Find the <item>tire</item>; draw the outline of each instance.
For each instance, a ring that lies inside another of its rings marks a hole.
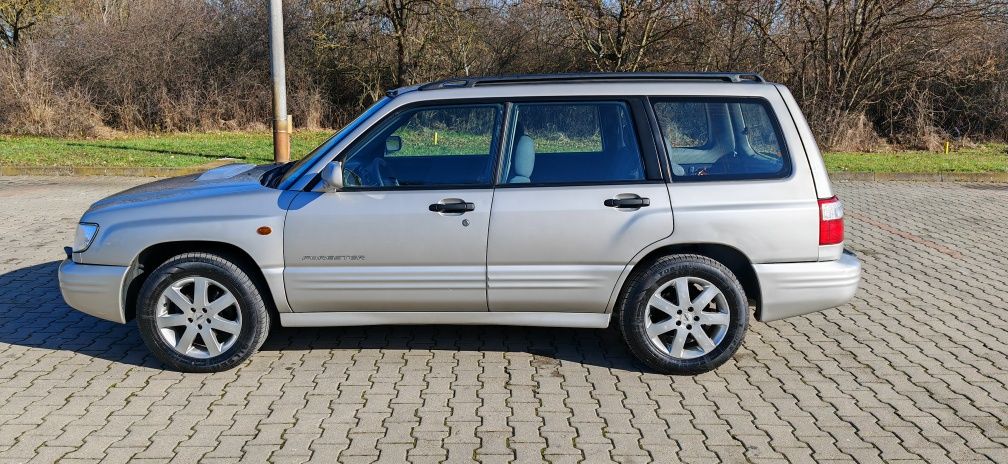
[[[137,302],[137,319],[141,336],[148,349],[160,360],[172,369],[185,372],[217,372],[231,369],[246,360],[260,348],[267,336],[271,323],[271,318],[264,301],[256,285],[242,268],[224,257],[208,253],[187,253],[173,257],[155,269],[141,287]]]
[[[747,301],[743,288],[734,274],[722,264],[705,256],[685,254],[664,257],[632,276],[618,305],[618,320],[622,335],[631,352],[642,362],[655,371],[666,374],[693,375],[713,370],[730,359],[742,343],[748,324],[749,313]],[[677,298],[683,287],[689,296],[688,301]],[[702,303],[710,297],[708,304]]]

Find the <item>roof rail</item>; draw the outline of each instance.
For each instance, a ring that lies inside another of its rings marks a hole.
[[[630,73],[600,72],[593,73],[534,74],[454,78],[437,81],[417,86],[417,90],[426,90],[473,87],[491,85],[526,84],[553,82],[583,82],[652,81],[656,82],[665,81],[709,81],[733,83],[747,82],[760,83],[766,82],[758,73],[718,72],[636,72]]]

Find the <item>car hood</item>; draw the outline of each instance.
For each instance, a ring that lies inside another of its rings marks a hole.
[[[126,207],[147,207],[161,203],[174,203],[180,201],[192,201],[225,195],[230,195],[244,191],[258,190],[266,188],[259,181],[264,173],[277,165],[232,164],[212,169],[203,173],[165,179],[137,186],[112,195],[94,203],[85,214]]]

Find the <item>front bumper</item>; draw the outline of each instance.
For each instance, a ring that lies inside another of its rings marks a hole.
[[[123,285],[130,267],[79,264],[67,259],[61,263],[58,274],[60,291],[67,304],[77,310],[96,317],[118,323],[125,323],[123,295]]]
[[[761,305],[758,320],[766,322],[806,314],[838,306],[849,302],[856,292],[860,279],[861,265],[856,256],[846,250],[838,260],[821,262],[759,264],[754,266],[761,289]]]

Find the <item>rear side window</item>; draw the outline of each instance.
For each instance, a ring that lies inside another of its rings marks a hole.
[[[715,100],[677,99],[673,100],[660,100],[654,103],[654,109],[671,165],[673,177],[679,180],[768,179],[785,177],[791,174],[791,163],[783,143],[777,123],[765,101],[752,99],[719,99]]]
[[[561,103],[515,103],[511,116],[507,155],[502,170],[502,184],[591,184],[642,181],[645,177],[640,147],[629,107],[625,102],[565,102]]]

